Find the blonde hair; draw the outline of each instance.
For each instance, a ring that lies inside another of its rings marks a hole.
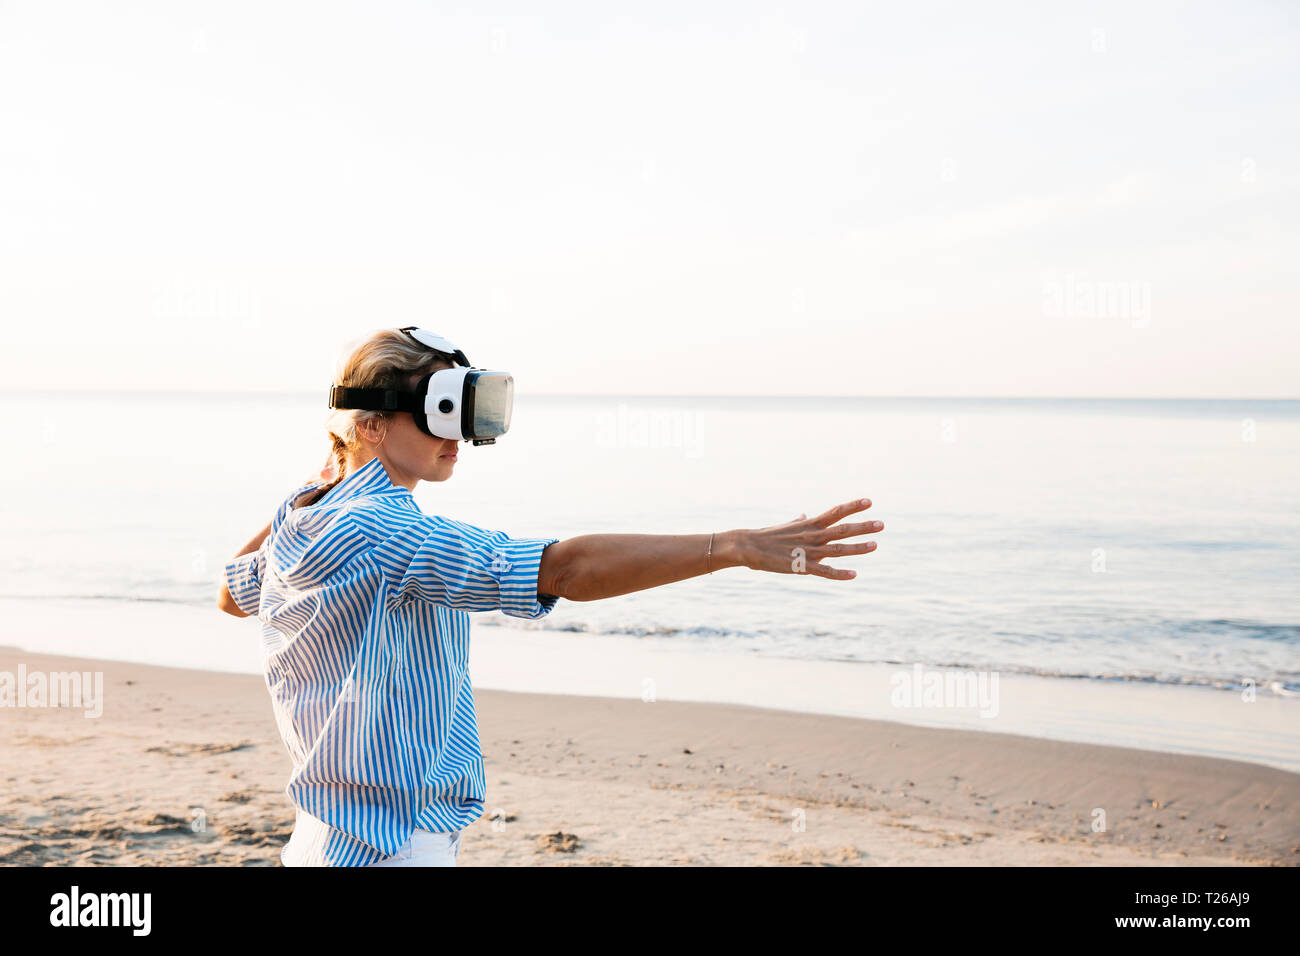
[[[450,357],[428,348],[404,332],[394,329],[383,329],[373,333],[351,349],[340,361],[333,384],[353,388],[382,388],[409,389],[415,384],[414,380],[434,370],[438,364],[452,362]],[[325,426],[331,440],[338,470],[338,476],[308,497],[308,503],[316,501],[347,476],[349,453],[358,443],[358,423],[374,420],[388,420],[398,413],[366,410],[336,409],[327,418]]]

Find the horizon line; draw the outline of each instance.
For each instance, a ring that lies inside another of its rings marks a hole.
[[[516,397],[555,398],[657,398],[776,400],[789,399],[879,399],[952,401],[961,400],[1012,401],[1300,401],[1300,396],[1256,395],[1232,396],[1161,395],[1153,396],[1131,395],[1031,395],[839,394],[715,393],[581,392],[516,392]],[[243,395],[300,396],[314,394],[318,389],[289,389],[251,388],[243,389],[151,387],[135,388],[82,386],[74,388],[18,388],[0,387],[0,396],[57,394],[80,395],[94,394],[143,395],[155,394],[207,396]]]

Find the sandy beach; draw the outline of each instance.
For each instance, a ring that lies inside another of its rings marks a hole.
[[[639,701],[479,690],[477,704],[488,779],[488,811],[466,834],[460,865],[1217,865],[1300,864],[1300,775],[1244,762],[729,705]],[[0,802],[0,862],[11,865],[276,865],[294,812],[283,792],[289,769],[262,681],[255,676],[49,656],[2,648],[0,671],[103,672],[103,713],[94,719],[73,708],[0,708],[4,787]],[[1094,832],[1098,809],[1104,811],[1106,829]]]

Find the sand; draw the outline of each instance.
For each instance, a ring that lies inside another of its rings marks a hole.
[[[640,701],[480,690],[476,696],[488,779],[487,814],[467,830],[459,865],[1297,865],[1300,856],[1300,775],[1255,764],[1008,735],[715,704]],[[254,676],[56,657],[0,647],[0,671],[99,671],[104,675],[104,714],[92,720],[69,708],[0,708],[0,863],[18,865],[276,865],[294,816],[283,790],[290,769],[261,679]],[[1098,810],[1104,811],[1105,831],[1093,830]]]

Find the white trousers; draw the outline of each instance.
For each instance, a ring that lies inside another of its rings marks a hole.
[[[391,856],[369,866],[455,866],[462,841],[462,831],[434,832],[416,829],[408,840]],[[320,860],[322,848],[332,832],[326,823],[299,809],[293,833],[281,853],[281,861],[286,867],[310,865],[308,861]]]
[[[368,865],[372,867],[394,867],[455,866],[462,841],[462,831],[442,832],[433,832],[417,829],[393,857]]]

